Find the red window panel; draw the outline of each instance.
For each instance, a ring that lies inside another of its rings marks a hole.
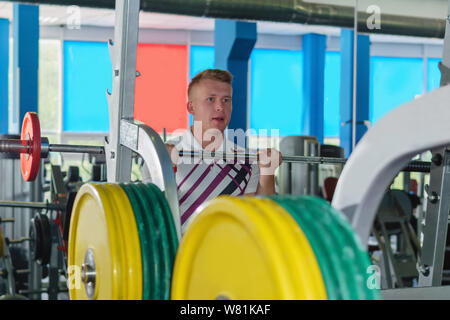
[[[141,75],[136,80],[134,118],[150,126],[156,131],[160,133],[166,128],[166,132],[170,133],[177,129],[186,129],[188,125],[188,114],[186,108],[188,78],[187,80],[188,68],[187,46],[181,45],[143,44],[138,44],[137,57],[137,70]]]

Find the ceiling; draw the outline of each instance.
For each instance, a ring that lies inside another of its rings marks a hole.
[[[371,3],[377,3],[382,10],[382,14],[385,12],[392,14],[399,14],[403,12],[410,15],[416,15],[420,13],[427,17],[434,17],[445,18],[447,10],[448,0],[358,0],[360,10]],[[187,30],[210,31],[214,31],[214,18],[208,18],[156,13],[141,12],[139,24],[141,28],[177,30]],[[257,27],[259,33],[285,35],[298,35],[313,32],[331,35],[340,35],[340,28],[324,26],[304,25],[291,23],[287,23],[259,21]],[[83,7],[79,8],[81,26],[82,25],[110,27],[114,26],[115,18],[114,10],[108,9],[98,9]],[[72,14],[69,6],[45,5],[40,5],[40,26],[52,26],[65,25]],[[12,11],[13,3],[8,1],[0,1],[0,18],[12,19]],[[353,5],[355,0],[304,0],[310,2],[315,2],[339,4],[350,6]],[[407,42],[418,42],[410,37],[378,35],[376,37],[384,39],[396,39],[392,41],[404,40]],[[428,39],[420,39],[420,42],[440,42],[440,40]],[[402,10],[396,9],[400,7]],[[408,6],[401,5],[402,3]]]

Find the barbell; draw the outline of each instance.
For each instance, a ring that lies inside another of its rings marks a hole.
[[[39,168],[41,158],[46,158],[50,152],[86,153],[91,154],[105,154],[104,146],[73,145],[63,144],[49,144],[49,140],[45,137],[41,137],[41,133],[39,119],[36,113],[28,112],[25,116],[23,121],[21,133],[21,139],[0,139],[0,152],[20,154],[22,177],[27,181],[31,181],[36,178]],[[258,154],[246,153],[213,152],[201,151],[183,151],[179,151],[179,156],[183,158],[192,158],[211,159],[229,161],[229,160],[258,161]],[[288,163],[346,164],[347,158],[299,156],[282,155],[282,161]],[[401,171],[430,172],[431,162],[412,161]]]
[[[20,154],[21,168],[22,175],[25,181],[31,181],[36,178],[39,168],[41,158],[46,158],[49,152],[62,152],[79,153],[102,154],[104,153],[104,148],[100,146],[72,145],[60,144],[49,144],[49,140],[45,137],[41,137],[41,133],[39,119],[37,114],[33,112],[27,112],[22,123],[21,135],[21,139],[4,139],[0,140],[0,152]]]
[[[196,151],[191,151],[179,150],[178,154],[180,158],[204,159],[211,160],[236,161],[243,161],[256,162],[260,155],[253,153],[226,152]],[[282,162],[291,163],[304,163],[327,164],[345,164],[349,160],[345,158],[329,157],[299,156],[281,155]],[[430,172],[431,163],[423,161],[410,161],[408,165],[403,168],[402,171],[415,172]]]

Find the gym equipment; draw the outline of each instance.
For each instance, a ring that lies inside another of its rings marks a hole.
[[[3,235],[1,225],[0,227],[0,258],[3,257],[4,253],[5,245],[5,240]]]
[[[51,241],[52,243],[50,228],[51,228],[49,218],[44,214],[37,213],[34,217],[30,226],[29,238],[31,239],[30,244],[30,248],[34,261],[36,261],[42,265],[46,265],[50,262],[51,248]]]
[[[180,244],[175,263],[172,284],[172,299],[179,299],[380,299],[379,290],[367,288],[367,268],[371,265],[368,255],[344,218],[324,200],[313,197],[280,196],[267,198],[221,196],[204,204],[199,208],[195,218],[188,227]]]
[[[237,153],[223,152],[197,151],[184,151],[179,151],[179,156],[189,158],[211,159],[228,161],[235,160],[246,161],[244,160],[257,161],[259,155],[251,153],[243,153],[235,152]],[[288,163],[325,164],[330,163],[339,164],[345,164],[349,159],[343,158],[304,156],[288,156],[282,155],[282,161]],[[430,163],[422,161],[412,161],[402,168],[401,169],[402,171],[417,172],[430,172]]]
[[[76,279],[83,282],[84,287],[76,285],[69,289],[70,299],[140,299],[142,295],[142,272],[140,247],[137,228],[132,208],[126,194],[118,185],[110,184],[93,184],[87,183],[81,187],[75,200],[70,225],[68,251],[68,265],[77,267],[80,271],[81,279]]]
[[[14,139],[4,139],[0,140],[0,152],[11,153],[20,153],[22,174],[25,181],[31,181],[36,178],[40,165],[41,158],[46,158],[49,152],[61,152],[84,153],[104,153],[104,147],[71,145],[53,144],[49,144],[47,138],[41,136],[39,119],[36,113],[32,112],[27,112],[22,123],[21,138],[20,140]]]
[[[173,217],[178,238],[181,236],[181,228],[178,211],[178,203],[176,183],[171,164],[167,151],[158,134],[148,127],[144,125],[130,122],[121,122],[123,133],[127,132],[130,136],[124,137],[121,143],[129,151],[133,151],[141,155],[146,163],[151,164],[150,170],[151,178],[151,182],[157,185],[166,194]],[[39,169],[41,158],[46,158],[49,152],[67,152],[97,154],[104,154],[104,147],[73,145],[49,144],[47,138],[41,137],[39,119],[36,113],[28,113],[25,116],[22,129],[21,139],[0,139],[0,153],[5,153],[20,154],[22,175],[25,181],[30,181],[35,179]],[[1,201],[0,206],[35,208],[44,208],[50,210],[61,210],[54,204],[9,202]],[[70,179],[72,175],[76,181],[77,175],[76,168],[72,168],[69,172],[68,179]],[[114,162],[109,161],[110,166],[115,166]]]
[[[385,271],[385,277],[387,288],[391,288],[411,287],[413,279],[418,279],[417,258],[419,256],[421,249],[417,235],[413,225],[413,206],[411,198],[409,194],[402,190],[397,190],[393,189],[386,192],[382,200],[378,209],[376,219],[371,233],[375,236],[383,254],[383,263]],[[394,278],[391,273],[391,265],[395,276]],[[395,237],[395,243],[391,241]],[[417,222],[415,225],[417,231]]]
[[[75,300],[82,299],[169,299],[172,270],[178,245],[178,236],[169,206],[164,195],[155,185],[139,183],[135,184],[87,183],[81,187],[76,196],[72,210],[69,233],[68,258],[68,265],[76,268],[80,271],[75,282],[81,282],[85,285],[69,289],[70,298]]]
[[[24,208],[35,209],[44,209],[47,211],[59,211],[64,209],[63,207],[57,204],[55,204],[44,202],[21,201],[12,201],[0,200],[0,207]]]

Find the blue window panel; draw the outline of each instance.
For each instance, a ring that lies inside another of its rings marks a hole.
[[[109,132],[109,120],[108,107],[106,95],[106,88],[111,93],[112,83],[112,67],[107,43],[99,42],[64,41],[64,69],[63,130],[75,132]]]
[[[340,83],[341,61],[340,52],[326,52],[325,59],[325,72],[324,95],[324,137],[339,137],[340,133]]]
[[[442,60],[441,59],[435,58],[430,58],[428,59],[427,60],[427,91],[431,91],[440,87],[440,83],[441,75],[440,71],[438,67],[438,63]]]
[[[257,130],[266,130],[270,136],[270,129],[279,129],[280,136],[293,135],[301,135],[303,130],[301,115],[303,94],[302,91],[302,75],[303,55],[301,51],[282,50],[272,49],[254,49],[250,57],[251,67],[251,80],[250,117],[250,128]]]
[[[214,47],[210,46],[190,46],[190,66],[189,68],[190,72],[189,79],[191,79],[198,73],[206,69],[214,68]],[[189,116],[189,125],[191,126],[193,121],[191,113]]]
[[[210,46],[190,46],[190,74],[189,78],[191,79],[198,73],[206,69],[214,68],[214,47]]]
[[[423,94],[423,60],[419,58],[375,57],[371,57],[371,64],[370,69],[371,74],[370,111],[370,119],[372,124],[376,123],[380,118],[393,109],[407,102],[412,100],[418,95]]]

